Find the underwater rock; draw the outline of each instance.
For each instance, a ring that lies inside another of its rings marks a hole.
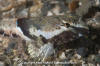
[[[96,29],[99,29],[100,27],[100,12],[97,12],[94,17],[90,19],[87,23],[88,25]]]

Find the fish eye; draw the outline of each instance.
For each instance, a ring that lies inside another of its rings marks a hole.
[[[65,26],[70,27],[70,24],[68,23],[65,24],[67,25]]]

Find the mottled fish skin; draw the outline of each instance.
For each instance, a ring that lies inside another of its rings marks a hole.
[[[51,35],[54,34],[54,32],[50,34],[49,32],[55,31],[57,29],[59,30],[60,29],[60,24],[62,23],[57,18],[51,17],[48,18],[48,17],[45,17],[43,18],[43,17],[40,17],[40,18],[33,18],[33,19],[31,18],[31,19],[21,19],[21,20],[18,20],[18,25],[22,30],[25,35],[28,35],[30,37],[35,35],[36,36],[39,37],[40,35],[43,35],[44,36],[44,34],[47,34],[45,35],[45,38],[47,38],[47,35]],[[30,35],[31,35],[31,36]]]
[[[66,15],[52,16],[40,17],[28,18],[24,18],[18,19],[18,26],[20,26],[20,24],[24,24],[31,25],[35,26],[37,29],[46,30],[47,28],[50,29],[49,31],[55,28],[55,30],[58,26],[59,25],[64,25],[64,23],[70,23],[74,22],[73,23],[77,21],[78,21],[78,16],[74,15],[76,16],[67,14]],[[53,28],[50,27],[55,27]],[[64,22],[64,21],[65,21],[66,22]]]
[[[17,20],[18,24],[18,25],[21,29],[23,31],[24,35],[28,36],[29,38],[33,38],[31,37],[35,36],[39,37],[41,35],[45,37],[47,39],[49,39],[56,35],[57,35],[64,31],[68,30],[66,26],[65,28],[65,25],[66,23],[75,22],[78,18],[74,16],[68,15],[70,16],[63,15],[59,15],[61,16],[53,16],[41,17],[27,18],[22,18]]]

